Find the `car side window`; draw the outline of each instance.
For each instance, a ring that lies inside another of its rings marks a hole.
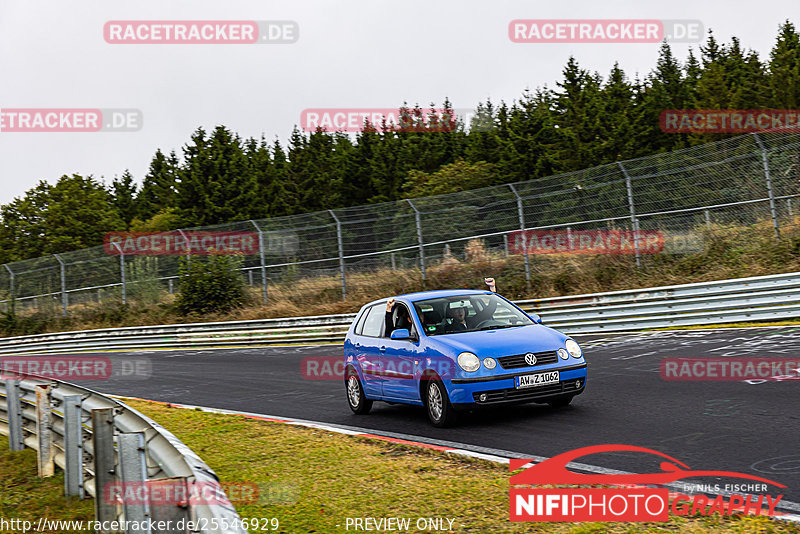
[[[371,308],[367,308],[369,309],[364,310],[362,314],[358,318],[358,322],[354,331],[354,333],[358,335],[362,335],[362,332],[366,318]]]
[[[398,303],[395,307],[393,312],[392,317],[393,324],[398,325],[398,309],[401,307],[406,310],[406,316],[410,318],[411,316],[408,307],[401,303]],[[416,328],[412,319],[411,324],[409,329],[411,336],[417,338],[419,337],[416,332]],[[391,332],[384,332],[384,337],[390,338]]]
[[[385,303],[371,307],[365,314],[366,316],[363,326],[361,335],[372,337],[381,337],[383,327],[385,320]]]

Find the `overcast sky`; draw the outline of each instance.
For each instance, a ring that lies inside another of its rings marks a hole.
[[[305,108],[393,108],[407,101],[425,106],[449,98],[456,108],[470,108],[487,99],[513,101],[527,88],[553,86],[570,54],[584,67],[606,74],[617,60],[629,76],[648,74],[656,60],[659,43],[595,44],[517,44],[508,39],[508,23],[515,19],[698,19],[723,42],[735,35],[766,59],[781,23],[788,18],[798,24],[797,0],[672,0],[667,2],[570,0],[422,0],[246,0],[139,0],[132,2],[101,0],[0,0],[0,108],[134,108],[142,111],[144,127],[134,132],[48,133],[0,132],[0,203],[7,203],[43,179],[54,183],[62,174],[91,174],[108,182],[128,168],[140,182],[156,149],[179,151],[197,127],[211,128],[222,123],[243,136],[285,140]],[[123,45],[106,43],[102,27],[109,20],[296,20],[300,36],[294,44],[151,44]],[[684,59],[690,44],[673,44],[677,57]]]

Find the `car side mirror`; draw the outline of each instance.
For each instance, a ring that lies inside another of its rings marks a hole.
[[[409,329],[400,328],[392,331],[390,338],[397,340],[404,340],[411,339],[411,335]]]
[[[530,313],[529,316],[536,324],[542,324],[542,320],[540,316],[540,315],[534,313]]]

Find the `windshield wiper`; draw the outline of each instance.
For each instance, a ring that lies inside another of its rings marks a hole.
[[[508,324],[506,325],[488,326],[482,327],[473,331],[478,331],[489,330],[507,328],[521,326],[523,325],[516,325]]]

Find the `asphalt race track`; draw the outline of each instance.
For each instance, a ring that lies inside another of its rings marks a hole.
[[[150,362],[152,377],[119,377],[101,381],[85,381],[80,384],[107,393],[310,420],[415,436],[430,442],[444,441],[469,445],[473,450],[508,451],[518,457],[553,456],[579,447],[613,443],[643,446],[671,455],[693,469],[734,471],[766,477],[786,485],[784,501],[800,503],[800,380],[763,381],[663,381],[658,370],[663,357],[767,357],[800,358],[800,327],[680,331],[598,336],[575,336],[583,347],[589,364],[587,389],[567,408],[558,409],[532,404],[468,413],[455,428],[437,429],[429,425],[423,409],[377,403],[369,416],[354,416],[347,407],[342,380],[306,380],[301,374],[301,359],[312,356],[340,356],[342,350],[336,346],[256,348],[107,353],[115,368],[135,362]],[[581,462],[606,468],[641,473],[660,472],[658,458],[645,455],[618,453],[584,458]],[[727,478],[719,483],[749,482]],[[778,508],[800,512],[790,504]],[[705,479],[692,481],[714,484],[714,480]]]

